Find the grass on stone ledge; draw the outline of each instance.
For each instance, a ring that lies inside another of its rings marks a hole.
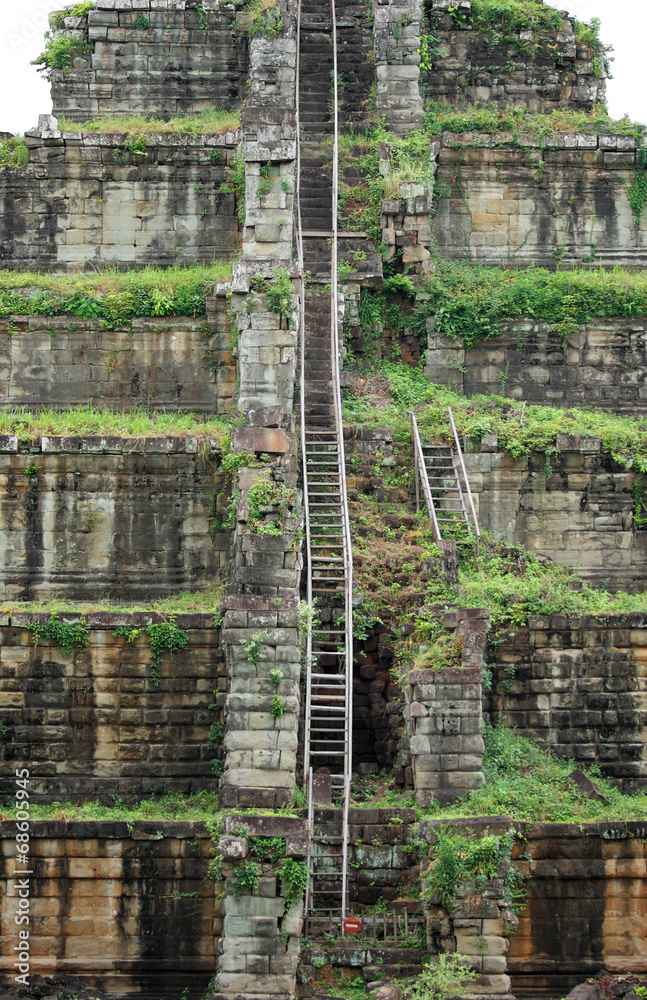
[[[82,617],[95,613],[106,612],[122,614],[139,613],[154,613],[162,615],[190,613],[214,613],[223,597],[224,584],[195,592],[185,591],[163,599],[153,599],[144,602],[120,603],[110,599],[78,602],[53,598],[47,601],[21,602],[0,602],[0,614],[55,613]]]
[[[571,335],[578,334],[582,325],[597,318],[640,317],[647,315],[647,277],[644,271],[620,268],[606,269],[573,268],[566,271],[553,271],[533,266],[517,270],[436,259],[434,273],[423,278],[416,299],[413,323],[423,336],[428,318],[435,317],[435,331],[460,342],[468,349],[478,342],[494,338],[501,332],[501,324],[511,319],[522,318],[549,323],[553,332],[559,334],[566,348]]]
[[[554,450],[556,434],[578,435],[601,438],[603,450],[610,453],[622,468],[647,473],[647,417],[628,418],[593,408],[580,409],[572,407],[567,410],[549,406],[533,405],[499,396],[478,396],[467,398],[446,387],[431,384],[421,367],[415,369],[397,362],[380,361],[369,376],[361,380],[361,391],[345,390],[344,422],[364,427],[373,425],[391,428],[397,440],[404,442],[410,439],[409,422],[405,412],[409,409],[415,410],[423,443],[451,441],[451,432],[447,410],[451,406],[459,435],[477,440],[490,433],[498,435],[499,448],[520,459],[534,451]]]
[[[461,608],[484,608],[490,612],[489,633],[494,636],[503,629],[509,630],[525,627],[531,617],[553,615],[625,615],[633,613],[647,613],[647,593],[610,592],[581,582],[575,573],[549,560],[540,560],[533,552],[495,541],[483,530],[480,557],[476,558],[469,544],[459,544],[459,584],[455,586],[439,581],[428,582],[429,603],[447,604]],[[425,632],[424,623],[420,631]]]
[[[0,434],[17,436],[21,442],[37,443],[42,436],[111,436],[141,439],[149,437],[186,436],[195,436],[204,444],[215,439],[223,449],[227,447],[232,421],[225,418],[211,415],[203,417],[191,413],[173,412],[150,412],[142,408],[137,408],[123,412],[95,409],[90,405],[63,411],[47,409],[32,411],[22,408],[0,410]]]
[[[525,107],[500,109],[492,106],[469,105],[460,108],[440,102],[428,101],[422,127],[429,135],[447,132],[458,133],[472,132],[489,134],[509,132],[515,137],[526,133],[542,139],[550,135],[569,134],[628,135],[640,140],[647,130],[645,125],[632,121],[627,115],[622,119],[613,119],[602,104],[598,104],[590,112],[564,108],[556,109],[549,113],[536,113]]]
[[[165,120],[152,116],[132,114],[126,115],[108,115],[99,119],[89,120],[81,123],[68,119],[63,116],[58,119],[59,129],[65,132],[103,133],[108,134],[135,133],[141,135],[168,134],[181,135],[220,134],[238,129],[240,122],[240,110],[230,111],[212,108],[194,115],[178,116]]]
[[[573,761],[560,758],[500,724],[484,728],[485,751],[483,765],[487,784],[452,806],[432,808],[424,812],[426,817],[447,819],[473,816],[508,815],[517,821],[563,823],[598,823],[622,821],[643,821],[647,811],[647,790],[633,796],[624,794],[603,777],[594,766],[585,770],[607,799],[606,803],[585,798],[567,776],[578,766]]]
[[[0,317],[6,318],[12,315],[47,316],[70,314],[86,319],[100,320],[107,329],[127,327],[135,317],[161,317],[171,315],[198,317],[206,314],[206,298],[212,295],[215,283],[231,279],[232,261],[219,261],[209,265],[198,265],[190,267],[149,268],[121,272],[115,269],[108,269],[86,274],[62,275],[4,270],[0,272]]]
[[[219,804],[219,794],[214,777],[214,789],[204,790],[193,796],[185,795],[180,792],[168,792],[159,796],[154,795],[140,802],[126,803],[116,795],[112,804],[103,804],[96,800],[81,803],[67,802],[38,803],[35,797],[30,800],[30,820],[90,821],[143,822],[201,822],[205,824],[213,841],[222,833],[222,815]],[[277,811],[263,808],[227,809],[227,815],[239,815],[243,823],[245,816],[269,815],[294,818],[299,815],[298,810],[286,806]],[[15,820],[15,804],[12,799],[0,805],[0,822]]]
[[[82,803],[56,802],[49,804],[40,804],[34,800],[30,804],[30,815],[32,820],[69,820],[137,822],[142,821],[163,821],[204,822],[217,829],[220,823],[218,790],[203,790],[194,796],[186,796],[179,793],[168,793],[159,797],[154,796],[141,802],[129,805],[116,798],[113,805],[104,805],[97,801],[90,801]],[[0,807],[0,822],[15,819],[14,805],[10,802]]]

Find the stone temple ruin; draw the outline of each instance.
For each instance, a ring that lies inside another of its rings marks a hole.
[[[462,989],[478,997],[562,996],[588,976],[647,974],[646,816],[647,756],[647,508],[643,493],[647,438],[646,162],[641,127],[610,121],[604,109],[607,53],[594,28],[531,0],[91,0],[55,13],[40,65],[50,79],[54,111],[23,137],[4,136],[0,157],[0,387],[4,421],[0,438],[0,754],[3,760],[1,943],[3,985],[12,997],[32,977],[58,977],[38,998],[79,980],[72,990],[218,1000],[360,995],[391,980],[412,980],[456,953],[476,977]],[[513,809],[513,781],[529,781],[540,757],[552,771],[562,811],[542,812],[541,796]],[[522,741],[507,793],[499,789],[493,739]],[[491,602],[477,572],[495,574],[495,564],[519,585]]]

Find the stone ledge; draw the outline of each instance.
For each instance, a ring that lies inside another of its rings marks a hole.
[[[441,138],[441,144],[444,149],[455,148],[457,144],[463,147],[485,148],[492,149],[507,147],[514,149],[536,148],[546,152],[557,149],[599,150],[635,153],[637,147],[635,138],[627,135],[592,135],[584,133],[551,133],[542,140],[531,133],[520,133],[515,136],[510,132],[483,133],[467,132],[458,133],[444,132]],[[627,166],[633,161],[632,157],[627,160]]]
[[[119,133],[71,132],[57,132],[50,133],[46,139],[37,132],[25,132],[30,148],[36,148],[47,145],[117,148],[122,147],[129,134],[128,132]],[[146,134],[147,146],[172,147],[237,148],[239,143],[239,129],[221,134],[192,134],[180,135],[173,133]]]
[[[124,822],[112,820],[45,820],[31,819],[30,824],[30,834],[31,838],[90,839],[158,840],[160,831],[165,839],[210,839],[211,835],[203,822],[147,821]],[[7,839],[15,838],[16,830],[16,821],[0,821],[0,838]]]
[[[103,436],[88,435],[84,436],[52,436],[42,435],[40,442],[41,453],[103,454],[107,453],[120,454],[138,453],[161,454],[198,454],[198,437],[192,435],[136,438],[123,437],[107,435]],[[211,453],[220,453],[219,443],[210,438],[209,445]]]
[[[154,612],[95,612],[83,613],[75,611],[58,612],[61,621],[69,623],[77,623],[83,620],[89,630],[113,629],[120,626],[145,627],[149,625],[167,621],[167,616]],[[45,624],[50,618],[50,612],[12,612],[0,616],[0,627],[26,628],[35,623]],[[174,617],[177,626],[186,629],[215,630],[213,613],[199,613],[179,613]]]

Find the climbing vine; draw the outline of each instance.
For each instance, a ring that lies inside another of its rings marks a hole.
[[[75,623],[63,622],[58,613],[52,612],[46,623],[35,622],[27,626],[33,635],[35,647],[42,640],[59,646],[65,654],[70,654],[77,650],[82,652],[88,650],[89,640],[89,631],[84,620]]]
[[[634,498],[634,521],[637,529],[647,529],[647,505],[644,498],[644,489],[642,476],[638,476],[632,490]]]
[[[248,512],[247,531],[252,534],[278,536],[285,533],[288,515],[296,497],[296,491],[272,480],[263,480],[253,485],[249,490],[247,496],[247,506]]]
[[[637,155],[637,159],[631,186],[630,186],[628,194],[629,203],[635,218],[635,224],[637,229],[640,225],[647,202],[647,148],[639,148]]]
[[[186,648],[189,637],[187,631],[176,625],[176,615],[169,615],[167,621],[159,623],[154,623],[144,628],[138,628],[127,626],[120,626],[115,630],[114,635],[124,637],[128,643],[132,643],[139,637],[144,635],[148,638],[151,649],[150,667],[153,684],[159,686],[161,679],[161,664],[164,653],[169,651],[172,655]]]
[[[288,912],[296,901],[304,895],[307,889],[309,876],[308,866],[305,861],[300,861],[290,858],[286,858],[278,873],[282,884],[282,893],[284,900],[284,913]]]
[[[236,830],[236,835],[245,838],[248,852],[256,857],[258,862],[265,867],[261,869],[255,861],[249,860],[243,865],[236,866],[234,876],[230,884],[234,897],[239,898],[243,888],[248,888],[252,894],[257,894],[262,874],[278,876],[281,880],[284,911],[286,915],[296,901],[304,896],[307,888],[309,875],[308,864],[286,856],[286,848],[285,839],[279,836],[275,837],[250,836],[246,827],[242,826]]]
[[[473,882],[476,893],[482,893],[488,880],[503,877],[505,903],[511,908],[519,908],[525,895],[523,889],[523,874],[512,865],[512,852],[516,837],[513,831],[500,836],[486,833],[477,839],[470,834],[460,834],[450,827],[441,827],[436,831],[436,842],[432,849],[433,857],[425,875],[424,897],[428,906],[435,896],[450,913],[455,909],[458,888],[461,883]]]
[[[260,884],[261,872],[259,866],[255,863],[250,861],[235,868],[234,875],[229,884],[234,898],[240,899],[242,895],[243,889],[249,889],[252,895],[257,895]]]

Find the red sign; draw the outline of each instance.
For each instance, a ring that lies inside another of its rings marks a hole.
[[[347,917],[343,923],[343,929],[345,934],[350,935],[357,935],[361,929],[361,922],[358,918],[352,917]]]

